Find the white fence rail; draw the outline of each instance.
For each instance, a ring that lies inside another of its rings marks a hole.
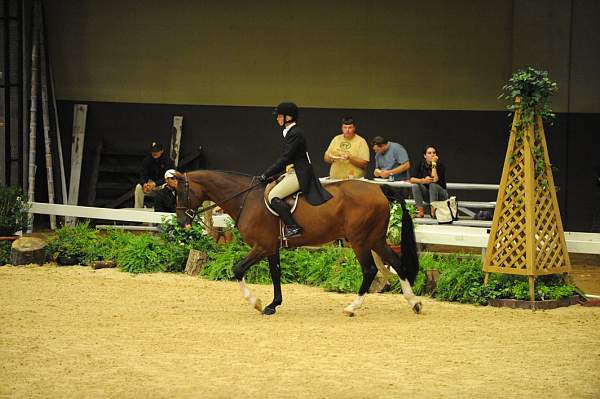
[[[113,209],[32,202],[31,207],[31,213],[95,219],[149,223],[161,223],[164,217],[169,218],[174,214],[131,209]],[[451,225],[425,224],[419,224],[415,226],[415,233],[417,242],[425,244],[434,244],[483,248],[487,247],[490,230],[486,227],[469,227],[460,225],[460,220]],[[565,238],[569,252],[576,253],[600,254],[600,233],[565,232]],[[213,222],[215,227],[227,227],[232,219],[227,215],[213,215]]]
[[[32,202],[30,213],[84,218],[122,221],[149,223],[161,223],[164,217],[170,218],[173,214],[161,212],[154,212],[150,209],[115,209],[91,207],[71,205],[52,204],[36,202]]]

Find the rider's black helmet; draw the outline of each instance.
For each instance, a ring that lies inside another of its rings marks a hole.
[[[298,108],[296,104],[292,102],[282,102],[276,107],[275,114],[278,115],[280,114],[286,116],[291,116],[293,121],[295,121],[298,117]]]

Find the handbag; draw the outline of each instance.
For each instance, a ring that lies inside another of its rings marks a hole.
[[[431,204],[435,209],[435,216],[439,224],[451,224],[454,220],[458,220],[458,206],[457,201],[455,195],[445,200],[439,201],[432,201]]]

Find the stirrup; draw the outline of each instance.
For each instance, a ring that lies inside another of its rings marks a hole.
[[[302,227],[298,226],[285,226],[283,236],[281,237],[284,241],[290,238],[297,237],[301,235],[303,231]]]

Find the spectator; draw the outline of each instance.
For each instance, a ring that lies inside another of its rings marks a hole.
[[[152,142],[150,150],[150,154],[147,155],[142,162],[142,166],[141,170],[139,183],[136,185],[134,194],[135,208],[144,208],[144,198],[147,197],[153,198],[164,182],[164,175],[167,170],[174,168],[174,163],[164,152],[163,146],[157,142]]]
[[[352,117],[346,117],[342,119],[341,126],[342,133],[334,137],[324,155],[324,160],[331,165],[329,178],[336,179],[363,178],[370,159],[369,148],[365,139],[356,133],[356,124]]]
[[[167,212],[174,213],[176,210],[176,196],[177,180],[175,176],[176,172],[175,169],[170,169],[165,172],[164,177],[166,182],[156,193],[154,200],[154,211],[159,212]]]
[[[211,227],[209,230],[210,234],[217,243],[230,243],[233,239],[233,234],[230,227],[215,227],[211,223]],[[223,215],[223,210],[218,206],[213,209],[213,215]]]
[[[417,209],[417,213],[416,217],[424,217],[425,209],[424,205],[425,199],[427,202],[443,200],[448,199],[448,194],[446,190],[446,183],[445,168],[443,164],[439,162],[439,158],[437,148],[432,145],[427,145],[424,150],[424,158],[413,171],[410,180],[412,184],[412,191]],[[431,207],[431,216],[435,218],[435,209]]]
[[[376,136],[372,141],[372,147],[375,154],[375,165],[374,176],[381,178],[388,179],[392,181],[408,181],[410,177],[409,174],[410,165],[408,153],[403,146],[395,142],[391,142],[380,136]]]

